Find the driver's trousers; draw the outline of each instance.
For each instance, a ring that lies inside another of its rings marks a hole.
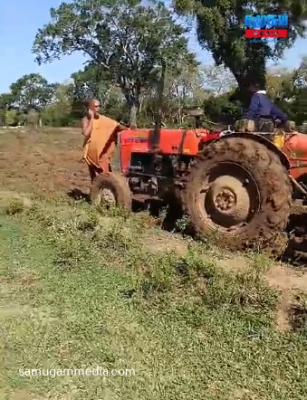
[[[274,132],[274,124],[273,120],[268,118],[264,118],[260,117],[255,121],[256,129],[259,132]]]
[[[242,119],[236,122],[236,130],[240,132],[274,132],[274,124],[272,120],[268,118],[264,118],[260,117],[255,120]]]

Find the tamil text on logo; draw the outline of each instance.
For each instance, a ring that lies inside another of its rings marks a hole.
[[[278,40],[287,37],[288,29],[288,17],[285,13],[281,15],[246,15],[244,23],[246,28],[245,33],[245,37],[249,39],[270,40]]]

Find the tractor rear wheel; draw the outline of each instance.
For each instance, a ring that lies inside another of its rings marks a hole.
[[[132,197],[130,189],[128,184],[125,178],[119,173],[113,172],[103,173],[99,175],[93,180],[90,193],[90,197],[93,204],[98,207],[103,203],[109,206],[114,206],[122,208],[130,211],[132,206]]]
[[[208,145],[203,152],[202,157],[192,167],[185,188],[181,193],[183,207],[190,220],[192,226],[198,235],[207,238],[217,236],[218,243],[232,250],[241,250],[255,246],[259,249],[269,247],[273,242],[286,227],[290,213],[292,189],[287,169],[283,166],[277,154],[268,149],[265,145],[254,140],[243,138],[233,138],[229,137]]]

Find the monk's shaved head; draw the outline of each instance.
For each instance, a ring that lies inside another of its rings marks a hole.
[[[99,100],[95,99],[86,99],[84,102],[87,107],[93,107],[98,106],[99,108],[100,104]]]
[[[95,99],[86,99],[85,102],[86,108],[91,109],[94,113],[96,118],[98,118],[99,114],[100,103],[99,100]]]

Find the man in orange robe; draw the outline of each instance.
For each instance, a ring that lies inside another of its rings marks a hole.
[[[88,109],[88,113],[82,120],[82,133],[85,139],[83,145],[84,149],[83,154],[83,160],[85,160],[88,165],[91,181],[96,177],[98,171],[103,173],[108,172],[111,170],[110,162],[114,152],[117,142],[117,133],[127,128],[121,125],[114,120],[100,114],[99,113],[100,104],[98,100],[94,99],[87,102]]]

